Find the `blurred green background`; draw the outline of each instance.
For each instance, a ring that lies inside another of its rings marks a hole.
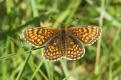
[[[121,80],[121,0],[0,0],[0,80]],[[78,60],[72,61],[70,61],[63,59],[56,62],[51,62],[43,59],[41,51],[41,49],[35,49],[29,44],[25,41],[22,34],[22,30],[28,26],[32,27],[36,26],[40,26],[40,22],[45,22],[47,21],[52,22],[54,27],[59,27],[62,23],[66,25],[66,26],[71,25],[96,25],[102,27],[102,34],[100,38],[97,42],[92,45],[84,47],[86,48],[86,52],[84,57]]]

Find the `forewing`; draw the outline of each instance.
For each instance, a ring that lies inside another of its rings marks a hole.
[[[41,27],[37,27],[39,28],[28,28],[24,29],[24,31],[23,32],[25,37],[27,41],[33,44],[33,45],[41,47],[42,46],[54,36],[58,33],[58,29],[47,28]]]
[[[85,53],[85,49],[82,43],[77,39],[72,36],[67,36],[65,42],[65,47],[66,45],[65,49],[65,53],[63,53],[66,58],[70,60],[75,60],[80,58],[81,56],[82,58]]]
[[[73,27],[68,29],[69,32],[76,37],[85,44],[90,44],[94,43],[99,36],[100,36],[101,32],[101,28],[97,26],[86,26],[84,27]]]

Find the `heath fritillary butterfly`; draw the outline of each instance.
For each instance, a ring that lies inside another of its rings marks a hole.
[[[58,29],[43,27],[32,28],[28,28],[24,29],[24,32],[23,32],[26,39],[26,40],[36,46],[43,47],[44,47],[44,52],[43,54],[46,59],[51,60],[56,60],[62,57],[66,58],[70,60],[74,60],[78,59],[84,55],[85,54],[85,50],[84,45],[86,44],[90,44],[94,43],[99,36],[100,36],[101,32],[101,28],[97,26],[81,26],[83,27],[78,26],[78,27],[62,28]]]

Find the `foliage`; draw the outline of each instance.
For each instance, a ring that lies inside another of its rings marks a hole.
[[[119,0],[0,0],[0,46],[1,44],[0,53],[0,80],[115,80],[120,80],[121,70],[121,64],[120,66],[121,60],[121,1]],[[102,34],[100,38],[95,44],[88,46],[86,46],[86,53],[84,57],[78,60],[72,61],[70,61],[63,59],[56,62],[51,62],[43,59],[42,54],[42,49],[36,49],[34,48],[24,40],[23,36],[22,31],[24,28],[29,26],[32,27],[36,26],[40,26],[40,22],[45,22],[47,21],[52,22],[53,27],[57,28],[63,24],[65,24],[65,26],[73,25],[77,26],[78,25],[97,25],[101,27],[102,27]]]

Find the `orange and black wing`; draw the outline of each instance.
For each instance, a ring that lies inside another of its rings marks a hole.
[[[85,44],[90,44],[94,43],[99,36],[100,36],[101,32],[101,28],[97,26],[87,26],[83,27],[73,27],[68,29],[68,30],[71,34],[77,38]]]
[[[65,49],[63,55],[65,57],[70,60],[74,60],[79,59],[84,56],[85,52],[85,49],[83,44],[77,39],[72,36],[68,36],[64,39],[66,39],[65,42]]]
[[[62,43],[60,39],[60,36],[57,36],[55,37],[49,41],[49,42],[46,46],[44,50],[44,54],[43,54],[45,58],[45,59],[50,60],[54,60],[52,61],[57,60],[63,56],[61,45]]]
[[[24,29],[23,33],[25,38],[26,38],[26,40],[36,46],[42,47],[46,42],[47,42],[54,36],[58,33],[58,29],[47,28],[43,27],[39,27],[35,28],[28,28]]]

